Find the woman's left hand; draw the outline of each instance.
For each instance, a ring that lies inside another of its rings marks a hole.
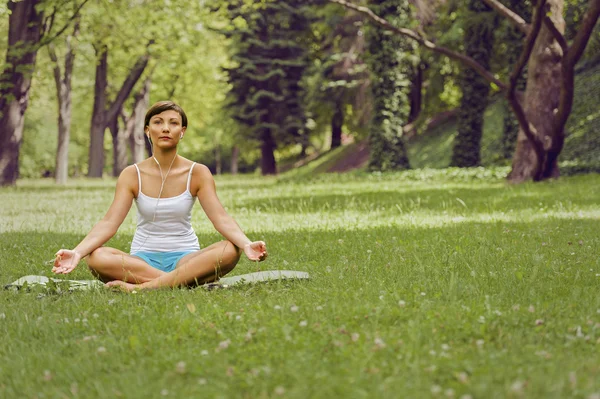
[[[256,241],[249,244],[245,245],[243,249],[245,254],[250,260],[255,261],[261,261],[265,260],[268,255],[265,242],[261,241]]]

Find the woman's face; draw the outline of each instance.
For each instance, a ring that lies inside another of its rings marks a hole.
[[[147,127],[146,133],[149,137],[154,145],[165,148],[176,146],[185,133],[185,129],[182,125],[181,115],[177,111],[171,110],[166,110],[159,114],[152,116]]]

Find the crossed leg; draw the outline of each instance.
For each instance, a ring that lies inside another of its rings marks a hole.
[[[155,269],[139,258],[131,256],[112,248],[99,248],[89,256],[88,265],[93,272],[103,281],[109,281],[107,286],[119,286],[128,290],[139,288],[150,289],[164,287],[172,287],[203,284],[214,281],[231,271],[240,259],[241,251],[229,241],[225,240],[209,246],[199,251],[187,255],[180,260],[173,271],[168,273]],[[97,251],[100,251],[99,256],[95,256]]]
[[[144,283],[155,279],[166,273],[165,272],[152,267],[142,259],[128,254],[115,248],[107,247],[100,247],[92,252],[86,259],[88,267],[94,276],[105,283],[115,280],[119,280],[136,284]]]

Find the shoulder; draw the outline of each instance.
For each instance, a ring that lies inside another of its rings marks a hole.
[[[211,173],[209,168],[205,165],[200,163],[194,163],[193,166],[192,173],[194,177],[203,178],[209,177],[212,178],[212,173]]]
[[[123,169],[123,170],[119,176],[119,181],[124,180],[130,180],[134,178],[137,180],[137,169],[135,165],[130,165]]]
[[[190,190],[195,196],[199,193],[202,188],[209,187],[214,187],[214,179],[212,174],[210,170],[206,165],[199,163],[193,164],[191,183]]]
[[[132,191],[136,191],[138,184],[138,176],[136,167],[134,165],[130,165],[125,168],[121,173],[118,178],[117,183],[117,188],[124,188],[129,189]]]

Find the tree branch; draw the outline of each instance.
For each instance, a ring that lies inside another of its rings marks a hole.
[[[345,0],[327,0],[330,2],[339,4],[347,8],[352,9],[367,16],[370,19],[386,29],[410,38],[416,41],[424,47],[434,52],[445,55],[450,58],[458,61],[472,68],[486,80],[495,84],[502,90],[507,90],[506,84],[497,78],[476,61],[472,58],[443,47],[439,47],[435,43],[423,38],[418,34],[411,30],[403,28],[398,28],[392,25],[384,19],[373,13],[369,8],[356,5]]]
[[[574,67],[582,55],[588,42],[597,21],[600,16],[600,0],[590,0],[588,9],[584,15],[581,25],[571,45],[569,52],[566,57],[567,64]]]
[[[72,41],[78,36],[80,28],[80,19],[79,17],[75,19],[75,24],[73,29],[73,33],[67,38],[66,43],[65,70],[65,76],[71,76],[72,74],[75,56],[75,50],[74,52]]]
[[[531,31],[531,26],[521,17],[516,13],[496,0],[481,0],[489,6],[494,9],[500,14],[505,17],[519,29],[523,33],[527,35]]]
[[[563,34],[559,31],[554,23],[547,14],[543,19],[544,24],[548,29],[554,37],[562,49],[563,51],[563,56],[565,56],[569,49],[568,44]]]
[[[62,28],[54,35],[53,36],[42,39],[39,44],[40,47],[48,44],[64,33],[64,32],[69,26],[72,21],[77,17],[78,17],[79,13],[83,7],[89,0],[83,0],[81,4],[78,6],[73,14],[68,20]]]
[[[139,79],[147,65],[150,57],[147,53],[139,57],[137,61],[131,70],[128,76],[122,85],[117,96],[106,113],[105,121],[112,121],[118,114],[125,101],[130,94],[134,86]]]
[[[47,47],[48,53],[51,60],[53,64],[53,74],[58,94],[59,93],[58,97],[59,105],[61,104],[62,99],[60,95],[60,91],[62,79],[62,75],[60,67],[54,46],[51,42]]]

